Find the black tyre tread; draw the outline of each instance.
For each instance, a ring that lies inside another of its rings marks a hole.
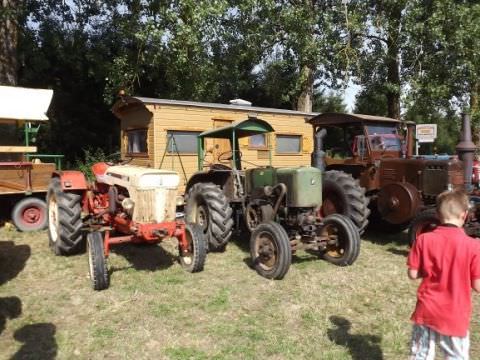
[[[90,257],[93,265],[93,273],[90,272],[90,276],[91,282],[93,289],[98,291],[103,290],[109,287],[109,276],[106,257],[104,253],[103,238],[102,234],[97,231],[88,234],[87,238],[89,251],[87,255]]]
[[[323,253],[323,258],[327,261],[336,265],[341,266],[348,266],[353,264],[359,256],[361,243],[360,234],[358,229],[355,225],[352,220],[345,216],[338,214],[332,214],[323,219],[324,223],[328,223],[331,222],[339,224],[346,229],[346,233],[349,239],[349,245],[346,252],[343,257],[339,258],[330,257],[325,253]]]
[[[49,187],[47,195],[47,207],[48,205],[48,198],[53,191],[56,196],[58,207],[59,226],[58,233],[58,239],[54,244],[50,240],[50,244],[54,246],[54,252],[58,255],[70,255],[78,253],[84,250],[85,246],[85,240],[83,230],[82,231],[83,225],[81,215],[81,195],[71,192],[64,192],[61,188],[60,180],[57,178],[53,178]]]
[[[344,192],[347,202],[345,205],[345,210],[342,215],[348,216],[359,230],[361,235],[364,232],[369,222],[368,218],[370,214],[370,210],[368,207],[369,199],[365,194],[365,189],[359,185],[359,181],[355,179],[349,174],[342,171],[334,170],[330,170],[325,172],[323,180],[323,187],[340,187]]]
[[[228,200],[219,186],[212,183],[195,183],[188,192],[186,199],[186,208],[187,220],[194,222],[196,219],[189,219],[188,215],[192,206],[194,206],[196,198],[201,197],[207,206],[208,208],[209,222],[209,228],[207,231],[208,250],[215,250],[215,251],[224,249],[232,235],[234,222],[232,217],[233,211],[229,204]]]
[[[281,225],[273,221],[269,221],[260,224],[251,234],[250,243],[250,252],[253,265],[258,274],[266,278],[277,280],[283,279],[288,271],[292,261],[292,251],[289,239],[287,233]],[[275,240],[276,239],[279,251],[279,258],[278,265],[272,270],[268,271],[260,267],[255,258],[255,239],[259,233],[264,231],[267,231],[274,235]]]
[[[192,273],[199,272],[203,270],[206,259],[206,250],[207,246],[205,238],[202,229],[199,225],[193,223],[191,224],[186,224],[186,228],[185,231],[189,231],[191,233],[193,252],[193,260],[191,264],[187,264],[183,262],[183,258],[180,253],[180,262],[183,268],[187,271]]]
[[[12,211],[11,216],[12,221],[19,231],[25,232],[30,231],[35,231],[45,229],[48,225],[48,221],[47,206],[45,201],[41,199],[34,197],[30,196],[23,199],[16,203]],[[44,212],[44,221],[35,227],[24,227],[18,219],[21,215],[20,211],[24,208],[25,204],[29,204],[33,202],[38,206],[43,208]]]
[[[439,225],[440,221],[437,215],[436,209],[432,208],[430,208],[422,211],[415,216],[410,225],[408,229],[408,237],[409,246],[412,247],[416,239],[416,228],[423,223],[424,223],[431,220],[436,219],[436,221]]]

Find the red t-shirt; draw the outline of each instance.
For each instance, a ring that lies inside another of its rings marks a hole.
[[[462,337],[467,336],[471,314],[471,291],[472,281],[480,278],[480,242],[467,236],[463,229],[450,225],[443,225],[437,227],[434,231],[420,235],[410,251],[407,262],[409,269],[417,270],[422,278],[417,294],[417,302],[415,310],[411,318],[416,324],[427,326],[444,335]]]

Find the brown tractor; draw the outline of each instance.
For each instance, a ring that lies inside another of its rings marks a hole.
[[[444,190],[465,187],[470,192],[472,160],[475,148],[471,140],[470,126],[468,117],[464,117],[464,141],[456,147],[462,159],[467,154],[468,161],[461,161],[456,156],[436,157],[423,157],[413,156],[415,124],[385,117],[353,114],[326,113],[316,116],[309,120],[314,129],[315,139],[315,150],[312,156],[312,165],[325,171],[322,214],[340,213],[349,216],[362,232],[367,226],[369,219],[384,231],[397,232],[405,230],[418,215],[422,219],[432,219],[432,211],[423,213],[435,204],[436,196]]]

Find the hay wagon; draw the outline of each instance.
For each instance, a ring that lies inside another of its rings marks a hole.
[[[45,198],[52,171],[61,166],[62,155],[37,154],[37,147],[33,145],[40,126],[48,120],[46,113],[49,107],[53,94],[53,90],[20,88],[18,87],[0,86],[0,205],[3,211],[11,211],[11,220],[20,231],[35,231],[46,227],[47,217]]]

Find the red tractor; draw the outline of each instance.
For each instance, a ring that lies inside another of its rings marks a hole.
[[[114,165],[103,163],[97,163],[91,167],[96,180],[88,183],[83,173],[76,171],[54,172],[47,194],[49,246],[56,255],[68,255],[80,252],[85,248],[85,236],[89,262],[89,271],[92,285],[95,290],[101,290],[109,287],[109,274],[107,266],[107,260],[111,245],[130,242],[135,243],[157,243],[169,237],[177,237],[179,246],[179,260],[183,268],[190,272],[197,272],[203,269],[206,256],[206,245],[202,229],[197,224],[187,224],[182,220],[176,219],[176,204],[179,176],[176,172],[125,165]]]

